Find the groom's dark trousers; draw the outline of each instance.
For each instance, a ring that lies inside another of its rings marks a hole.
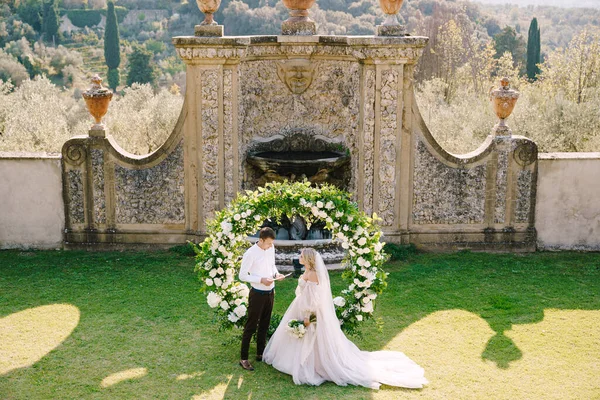
[[[274,289],[270,291],[262,291],[252,288],[249,295],[248,318],[244,328],[242,339],[241,356],[241,360],[248,360],[249,347],[251,339],[258,326],[257,341],[257,355],[262,356],[266,343],[266,339],[270,322],[274,299]]]

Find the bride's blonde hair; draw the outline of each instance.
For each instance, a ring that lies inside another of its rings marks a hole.
[[[315,270],[316,256],[316,252],[317,251],[312,248],[306,248],[302,249],[301,254],[305,262],[305,268],[311,270]]]

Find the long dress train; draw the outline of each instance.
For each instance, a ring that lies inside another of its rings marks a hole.
[[[262,360],[280,371],[291,375],[295,384],[319,385],[326,381],[331,381],[342,386],[350,384],[376,389],[382,384],[410,388],[421,388],[428,383],[424,376],[424,370],[403,353],[394,351],[382,351],[370,352],[362,351],[343,334],[335,312],[327,270],[320,256],[318,256],[316,266],[319,283],[299,279],[295,298],[286,311],[279,326],[267,345]],[[302,320],[313,312],[318,320],[310,324],[304,336],[299,339],[290,335],[287,330],[287,324],[290,319]]]

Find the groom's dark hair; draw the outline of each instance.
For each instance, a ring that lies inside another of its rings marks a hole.
[[[275,239],[275,233],[273,229],[269,227],[264,227],[260,230],[259,234],[259,238],[263,240],[268,239]]]

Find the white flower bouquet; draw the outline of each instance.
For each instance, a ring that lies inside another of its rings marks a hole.
[[[303,337],[304,336],[306,332],[306,328],[304,325],[303,321],[295,319],[290,319],[288,322],[287,326],[287,330],[290,335],[294,337],[299,339]]]

